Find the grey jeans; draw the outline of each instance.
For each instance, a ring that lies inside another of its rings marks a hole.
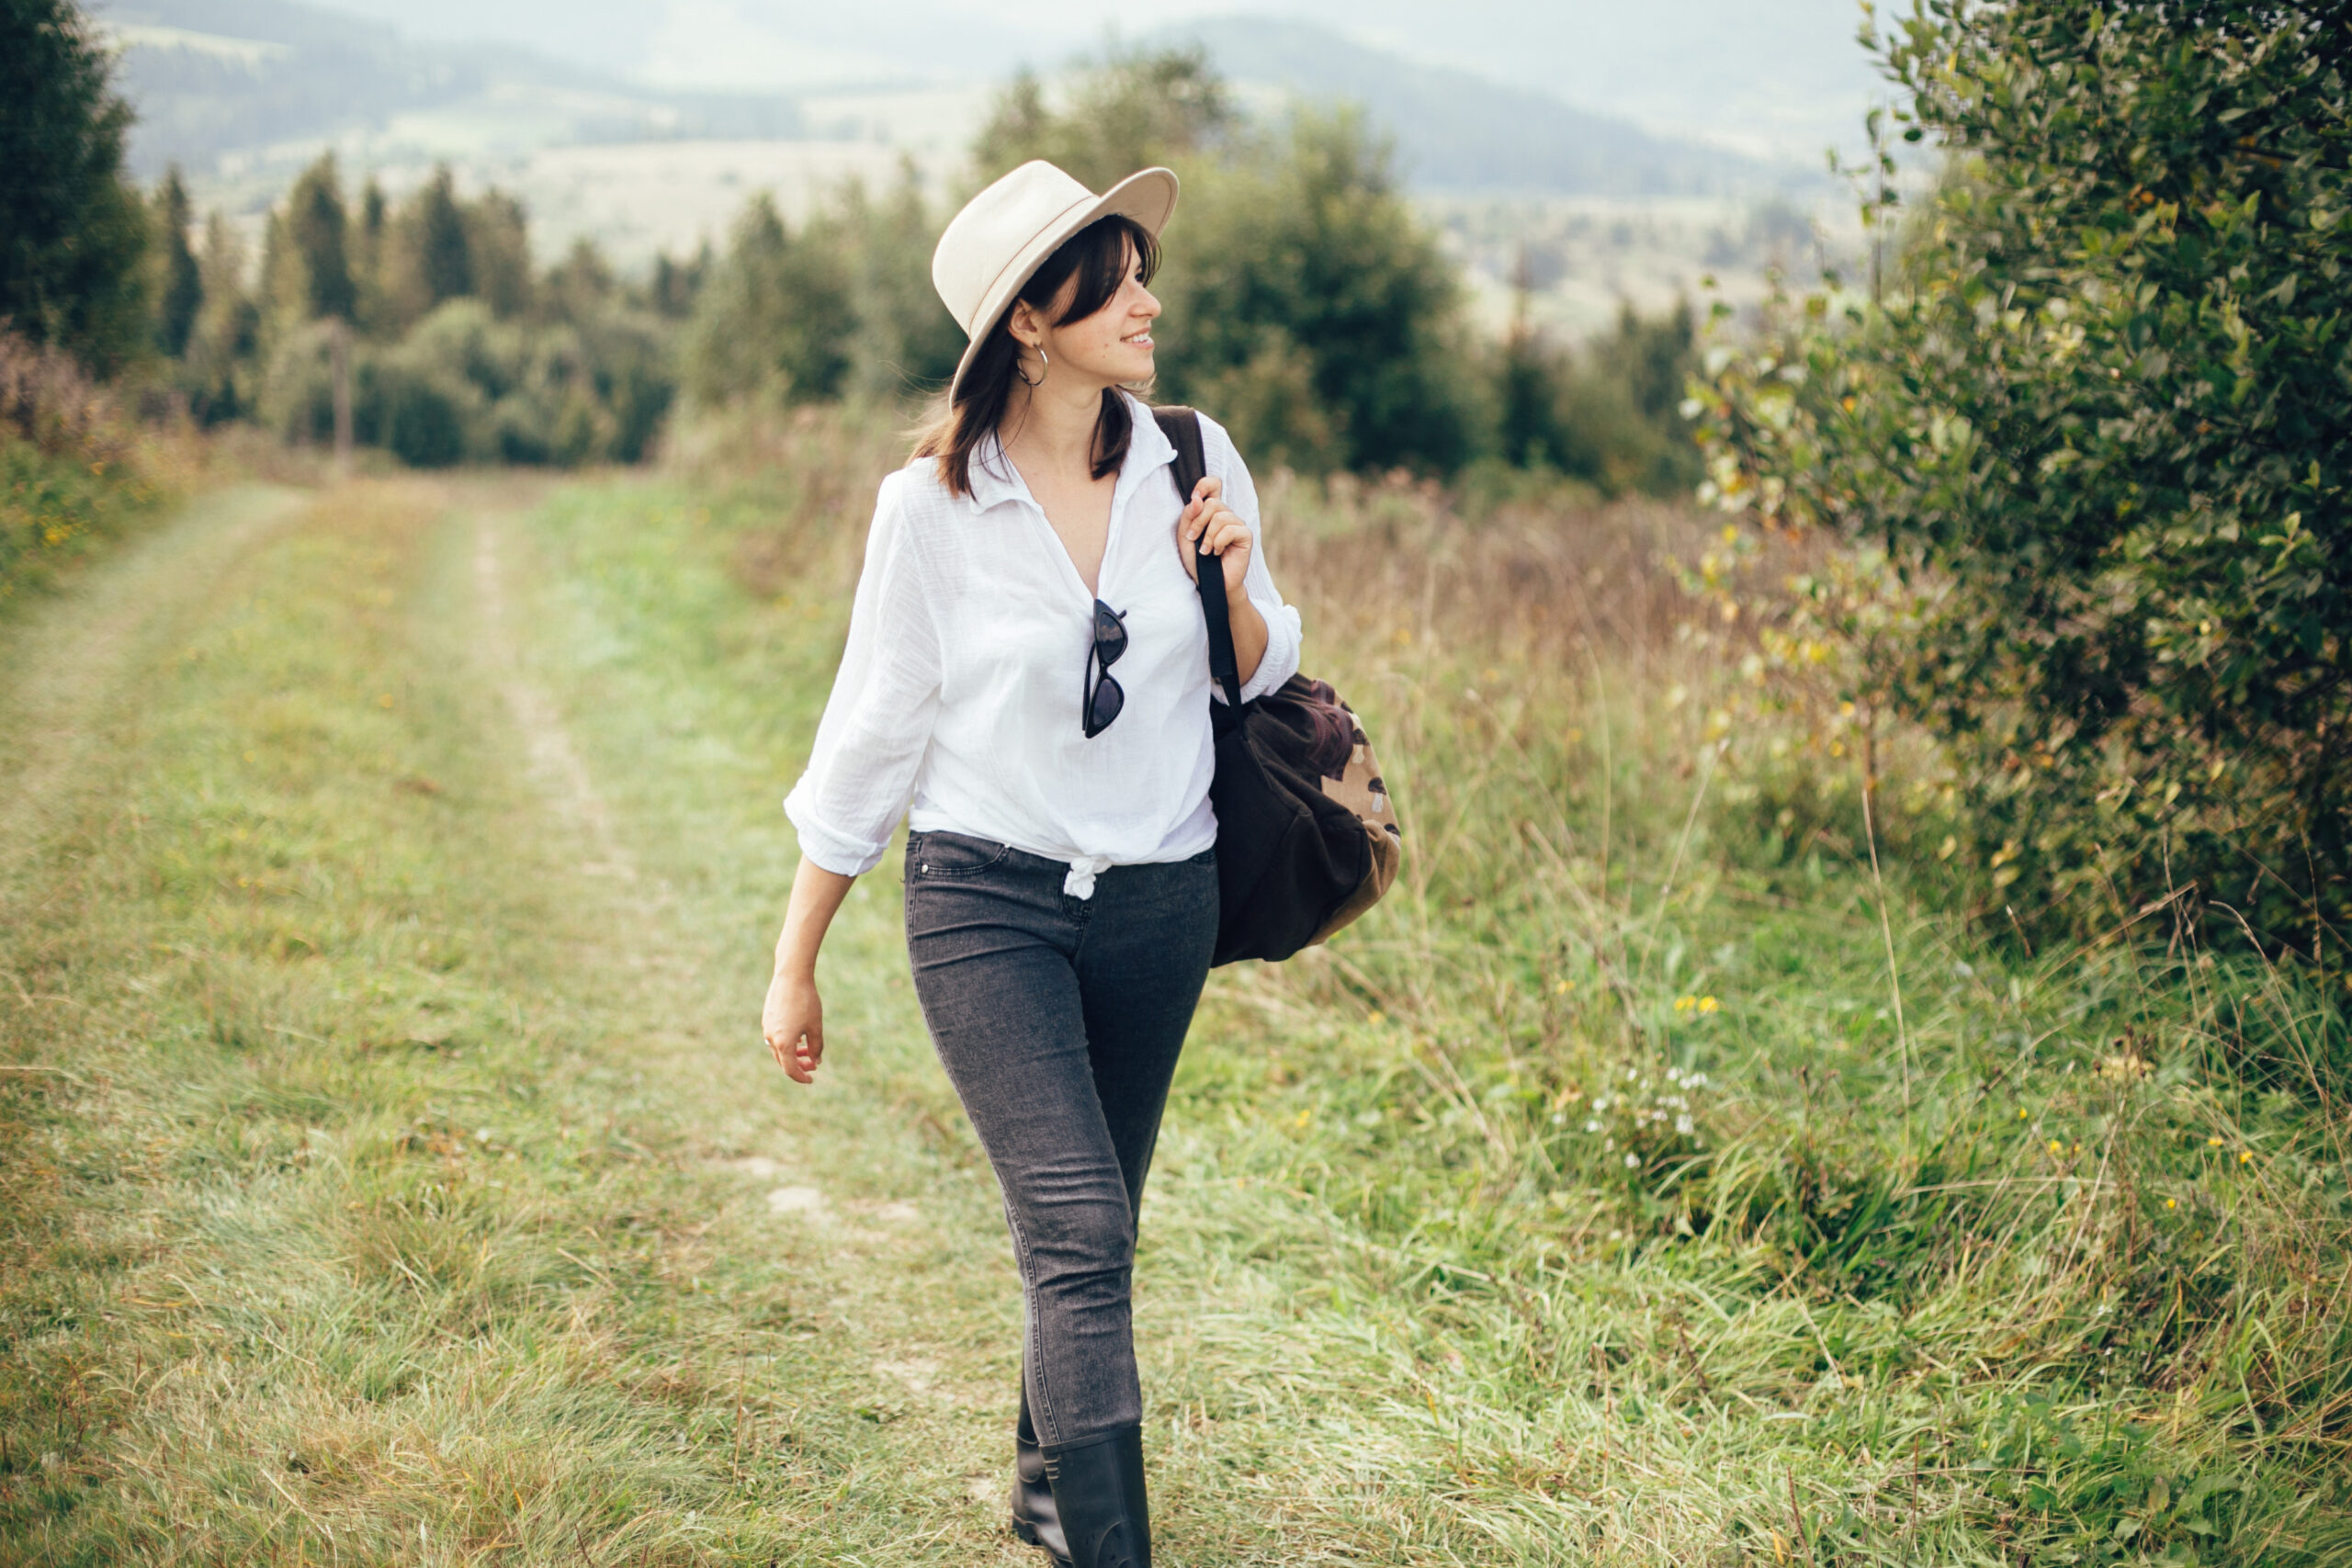
[[[912,834],[906,852],[906,921],[916,990],[937,1052],[998,1178],[1025,1294],[1024,1385],[1039,1440],[1051,1446],[1141,1421],[1142,1405],[1131,1331],[1130,1290],[1139,1203],[1172,1074],[1210,963],[1219,906],[1214,851],[1181,863],[1112,867],[1099,874],[1090,900],[1063,893],[1066,864],[960,833]]]

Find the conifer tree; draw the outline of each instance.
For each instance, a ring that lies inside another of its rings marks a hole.
[[[364,186],[351,239],[351,265],[358,325],[371,333],[384,325],[386,284],[385,268],[387,203],[379,184],[371,174]]]
[[[184,360],[183,383],[189,391],[192,413],[202,424],[214,424],[251,413],[253,401],[251,382],[256,373],[254,362],[259,351],[260,310],[247,290],[245,250],[234,228],[218,210],[209,215],[200,263],[202,299]]]
[[[65,348],[102,373],[118,368],[142,352],[152,336],[144,259],[148,226],[142,202],[120,176],[123,143],[131,111],[109,88],[109,56],[71,0],[11,0],[0,8],[0,318],[14,332]]]
[[[508,194],[492,189],[461,207],[471,292],[503,320],[521,316],[530,308],[532,271],[528,244],[526,214],[520,202]]]
[[[447,165],[440,165],[413,200],[412,217],[417,277],[425,310],[451,299],[465,297],[475,292],[474,272],[465,218],[454,196],[452,175]]]
[[[309,167],[298,180],[289,197],[285,222],[286,239],[300,272],[297,285],[300,307],[304,319],[338,318],[348,321],[355,315],[356,296],[346,245],[346,216],[339,188],[334,154],[329,152]]]
[[[193,220],[191,205],[176,164],[170,168],[157,194],[154,217],[160,249],[160,281],[155,341],[160,353],[175,359],[184,355],[204,297],[200,269],[187,235]]]

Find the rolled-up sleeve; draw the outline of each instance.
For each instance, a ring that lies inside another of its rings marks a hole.
[[[892,475],[881,487],[854,604],[846,647],[806,769],[783,804],[806,857],[825,870],[854,877],[877,864],[909,801],[937,716],[942,680],[939,637],[899,497],[902,475]]]
[[[1302,631],[1298,611],[1284,603],[1275,586],[1266,563],[1259,502],[1250,473],[1227,432],[1216,421],[1202,417],[1205,469],[1223,482],[1222,499],[1250,528],[1254,541],[1243,586],[1268,629],[1268,644],[1255,671],[1243,682],[1242,701],[1250,701],[1283,685],[1300,668]],[[1212,697],[1222,701],[1222,694],[1212,684]]]

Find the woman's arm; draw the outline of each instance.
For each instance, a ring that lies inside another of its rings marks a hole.
[[[784,804],[798,835],[800,855],[763,1014],[763,1035],[775,1059],[797,1082],[808,1083],[823,1053],[821,1006],[815,982],[816,957],[829,925],[856,876],[878,864],[913,786],[939,701],[941,676],[938,642],[899,503],[899,474],[884,482],[852,612],[848,640],[806,770]]]
[[[829,927],[855,878],[824,869],[804,854],[796,873],[785,922],[776,945],[774,973],[763,1012],[763,1033],[778,1065],[797,1082],[809,1084],[823,1055],[822,1010],[815,976],[817,956]]]

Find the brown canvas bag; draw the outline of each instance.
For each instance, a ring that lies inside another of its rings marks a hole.
[[[1222,964],[1248,958],[1279,961],[1330,937],[1375,904],[1393,884],[1402,861],[1402,833],[1368,736],[1357,716],[1328,683],[1296,673],[1278,688],[1245,704],[1211,703],[1216,762],[1210,793],[1218,821],[1220,927],[1213,963]],[[1209,638],[1211,672],[1229,697],[1241,691],[1222,572],[1204,559],[1197,575]],[[1187,407],[1161,407],[1153,415],[1177,449],[1173,473],[1180,497],[1188,503],[1205,468],[1198,414]]]

